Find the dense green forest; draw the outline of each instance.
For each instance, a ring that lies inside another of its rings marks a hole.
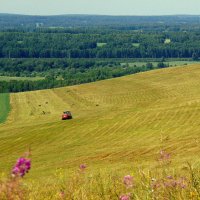
[[[162,62],[159,62],[156,67],[151,63],[146,63],[145,65],[139,66],[133,65],[135,66],[129,66],[129,64],[122,64],[115,62],[82,62],[78,62],[76,61],[66,69],[64,67],[63,69],[57,68],[55,64],[53,70],[49,70],[49,66],[46,70],[48,71],[41,71],[44,76],[45,74],[45,79],[36,81],[26,80],[22,80],[0,81],[0,93],[11,92],[15,92],[35,90],[52,88],[78,84],[92,82],[105,79],[119,77],[125,75],[137,73],[139,72],[151,70],[155,68],[160,68],[169,67],[169,65]],[[43,59],[40,64],[43,65],[45,70],[45,65],[50,66],[53,62],[57,63],[57,59],[49,61],[45,60],[45,64]],[[16,76],[20,74],[26,72],[28,75],[28,72],[23,70],[20,69],[17,73]],[[65,63],[62,59],[60,63]],[[40,76],[42,74],[39,71]]]
[[[20,31],[16,32],[0,32],[0,58],[163,58],[183,58],[200,57],[200,32],[165,32],[167,33],[159,32],[158,33],[127,31],[109,31],[106,33],[98,33],[98,29],[95,33],[88,31],[85,33],[62,33],[45,30],[45,32],[35,31],[37,32],[24,32]]]
[[[157,68],[168,67],[166,60],[173,60],[198,61],[200,56],[200,35],[199,16],[171,16],[149,17],[133,17],[93,16],[69,15],[71,16],[28,16],[0,14],[0,76],[31,77],[43,77],[44,79],[35,81],[27,80],[22,80],[0,81],[0,92],[14,92],[50,88],[83,83],[126,75]],[[137,64],[137,61],[146,62],[142,66]],[[156,65],[151,64],[156,61]],[[128,65],[135,62],[135,64]]]

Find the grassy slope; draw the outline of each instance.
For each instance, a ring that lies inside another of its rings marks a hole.
[[[44,178],[55,173],[55,169],[59,168],[63,168],[69,171],[81,163],[87,163],[92,171],[98,168],[109,167],[113,169],[121,169],[125,170],[127,166],[144,166],[156,167],[155,160],[158,153],[161,149],[165,149],[173,154],[174,164],[182,165],[186,160],[198,162],[200,149],[199,141],[200,127],[200,65],[193,65],[189,66],[162,69],[114,79],[87,84],[51,90],[12,94],[11,99],[12,111],[6,124],[0,126],[0,138],[1,142],[0,149],[1,154],[0,170],[6,171],[10,169],[14,160],[26,150],[30,145],[32,150],[33,167],[29,177],[36,178]],[[71,121],[61,121],[60,116],[63,110],[71,110],[75,118]]]
[[[6,122],[5,121],[6,119],[10,110],[10,103],[9,103],[10,101],[9,94],[0,94],[0,123]]]
[[[199,62],[197,61],[166,61],[163,63],[168,64],[170,65],[168,66],[182,66],[188,64],[188,65],[193,64],[199,64]],[[133,66],[135,65],[139,67],[145,66],[147,62],[128,62],[129,66]],[[149,62],[152,63],[154,67],[157,67],[158,63],[159,62]],[[127,63],[123,63],[121,64],[125,64]]]

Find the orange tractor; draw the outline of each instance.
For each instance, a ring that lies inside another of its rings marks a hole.
[[[65,120],[72,119],[72,115],[70,111],[64,111],[62,115],[62,120]]]

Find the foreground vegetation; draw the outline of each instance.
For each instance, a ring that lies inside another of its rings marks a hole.
[[[82,164],[66,178],[66,177],[61,168],[55,171],[53,183],[50,183],[48,179],[43,186],[37,182],[33,181],[29,181],[24,178],[31,168],[31,160],[25,157],[19,158],[13,168],[8,177],[4,176],[0,177],[0,198],[3,200],[25,200],[29,199],[62,200],[103,200],[101,199],[108,200],[112,199],[115,200],[139,200],[143,199],[150,200],[164,200],[169,199],[192,200],[198,200],[200,197],[200,173],[199,169],[194,169],[190,163],[185,163],[184,168],[180,169],[171,167],[172,163],[172,159],[171,154],[161,149],[155,161],[157,164],[156,169],[152,169],[148,168],[144,170],[141,166],[132,166],[129,172],[130,174],[123,176],[122,172],[114,171],[110,172],[103,170],[99,170],[96,174],[92,173],[87,169],[93,167]],[[26,152],[26,156],[30,156],[30,152]]]

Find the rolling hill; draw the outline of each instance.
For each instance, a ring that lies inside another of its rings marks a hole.
[[[70,172],[80,164],[85,163],[89,166],[90,170],[95,170],[100,168],[104,168],[125,170],[131,166],[147,166],[151,168],[156,167],[156,158],[159,151],[164,149],[172,154],[173,161],[174,165],[183,165],[187,160],[198,164],[200,148],[199,142],[200,126],[200,65],[195,64],[182,67],[169,68],[141,73],[124,77],[75,86],[61,88],[57,89],[11,94],[10,99],[12,109],[6,122],[0,125],[0,156],[1,160],[0,165],[0,171],[9,172],[12,166],[13,162],[29,148],[31,148],[33,166],[29,177],[36,180],[40,179],[45,181],[46,178],[52,176],[57,168],[61,168],[68,172]],[[61,121],[61,115],[63,110],[71,110],[73,114],[74,119],[70,121]]]

